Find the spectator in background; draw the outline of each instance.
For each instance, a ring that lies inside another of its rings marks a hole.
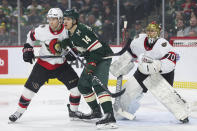
[[[0,9],[1,7],[3,11],[6,16],[9,17],[13,10],[12,6],[10,5],[9,4],[7,0],[2,0],[2,5],[0,5]]]
[[[135,22],[134,28],[131,29],[130,38],[132,39],[142,32],[143,32],[142,25],[141,21],[137,20]]]
[[[188,36],[191,37],[197,37],[197,32],[194,30],[192,30],[190,31]]]
[[[81,10],[80,12],[85,14],[89,14],[87,13],[91,12],[92,7],[93,3],[93,1],[91,0],[84,0],[84,5]]]
[[[197,32],[197,18],[196,17],[192,17],[190,20],[190,26],[186,27],[184,31],[184,36],[189,36],[189,32],[192,30],[196,32]]]
[[[107,5],[104,9],[104,11],[102,15],[102,18],[103,22],[107,19],[111,21],[112,23],[114,21],[115,13],[114,15],[110,7],[108,6]]]
[[[46,16],[51,7],[49,0],[44,0],[46,1],[42,1],[41,7],[42,5],[42,9],[40,13],[40,14],[42,18],[44,23],[47,23],[47,19]]]
[[[0,23],[5,22],[3,23],[8,23],[8,19],[4,13],[3,9],[4,8],[0,7]]]
[[[184,20],[180,19],[176,21],[178,22],[177,23],[175,28],[176,30],[176,36],[179,37],[183,37],[184,36],[184,32],[185,26]]]
[[[115,37],[114,34],[114,25],[112,23],[111,19],[105,19],[103,25],[102,30],[103,32],[101,37],[103,42],[107,43],[112,44],[112,42],[113,42]]]
[[[18,28],[17,17],[15,16],[11,16],[10,19],[9,25],[10,24],[8,32],[9,32],[9,40],[11,45],[17,43],[18,39],[18,34],[17,36]]]
[[[101,19],[101,12],[98,5],[96,4],[94,4],[91,10],[91,14],[93,14],[96,18]]]
[[[98,19],[92,14],[88,15],[88,21],[87,19],[88,24],[99,37],[101,36],[103,32],[102,31],[102,22]]]
[[[28,17],[28,24],[33,25],[31,26],[35,26],[41,23],[42,23],[42,16],[40,15],[38,15],[38,11],[35,7],[34,9],[29,10],[31,11],[29,16]]]
[[[184,13],[186,21],[188,20],[189,21],[191,14],[192,11],[196,9],[196,3],[191,0],[186,0],[184,1],[186,2],[181,5],[183,13]]]
[[[72,8],[74,8],[80,12],[84,4],[83,0],[72,0]]]
[[[67,9],[68,9],[68,0],[60,0],[60,2],[58,2],[57,7],[58,7],[63,11]]]
[[[41,14],[38,12],[41,12],[42,8],[43,9],[41,5],[38,4],[36,0],[32,0],[32,4],[27,7],[28,13],[28,24],[35,26],[36,25],[39,23],[39,25],[41,21],[42,23],[42,16],[37,14]]]
[[[38,4],[36,0],[32,0],[32,4],[28,6],[27,5],[27,9],[30,13],[31,11],[32,10],[36,10],[34,9],[39,10],[41,11],[42,10],[42,6]]]
[[[1,47],[2,45],[7,46],[9,42],[8,39],[8,33],[6,31],[6,25],[3,21],[1,24],[0,22],[0,41],[1,45],[0,43]]]
[[[84,24],[88,24],[86,22],[86,18],[84,14],[82,12],[79,16],[79,22],[83,23]]]

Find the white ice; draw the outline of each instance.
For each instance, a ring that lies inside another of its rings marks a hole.
[[[70,121],[68,117],[68,113],[66,105],[68,102],[68,91],[64,86],[58,85],[43,86],[40,90],[38,94],[34,97],[27,111],[23,115],[16,123],[8,124],[8,118],[16,109],[18,101],[20,97],[23,86],[19,85],[0,85],[0,131],[92,131],[96,130],[95,124],[94,122],[74,121]],[[117,122],[119,128],[113,131],[197,131],[197,108],[192,106],[192,112],[190,118],[190,122],[187,124],[182,124],[174,118],[174,116],[166,110],[166,108],[159,103],[150,93],[144,95],[141,101],[141,106],[136,115],[136,119],[132,121],[123,120]],[[176,89],[180,95],[188,101],[191,102],[197,101],[197,90],[193,89]],[[86,113],[91,112],[89,108],[82,98],[82,100],[79,109]],[[114,87],[109,87],[113,90]],[[197,107],[197,102],[195,104]]]

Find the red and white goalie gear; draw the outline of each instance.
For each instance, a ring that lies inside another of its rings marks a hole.
[[[159,60],[153,60],[152,63],[148,63],[144,62],[140,63],[139,64],[138,68],[140,72],[147,75],[152,74],[159,73],[161,70],[161,61]]]
[[[121,75],[127,75],[133,68],[135,66],[132,59],[134,59],[130,54],[130,53],[126,51],[126,52],[122,54],[119,58],[112,63],[110,67],[110,71],[115,77],[119,77]]]
[[[162,74],[168,73],[174,70],[176,65],[176,56],[175,52],[169,42],[163,38],[158,38],[156,42],[152,45],[151,46],[148,42],[148,39],[146,34],[140,34],[139,37],[136,38],[131,42],[130,47],[132,54],[136,55],[140,60],[138,69],[144,74],[151,74],[158,73],[158,72]],[[144,58],[145,57],[149,58],[153,60],[153,62],[151,62],[143,61],[141,55],[142,57],[142,53]]]
[[[152,74],[145,79],[143,83],[148,89],[163,105],[179,120],[183,123],[187,123],[189,120],[188,121],[189,111],[189,107],[187,102],[180,97],[180,96],[170,84],[159,74]]]
[[[143,96],[142,91],[143,91],[141,87],[135,78],[132,75],[132,77],[128,79],[128,80],[123,86],[123,88],[126,88],[126,90],[124,94],[120,96],[120,98],[118,102],[117,103],[116,101],[117,105],[114,105],[114,111],[116,119],[122,119],[127,118],[125,119],[133,120],[135,118],[134,113],[139,109],[140,105],[139,101],[142,97]]]

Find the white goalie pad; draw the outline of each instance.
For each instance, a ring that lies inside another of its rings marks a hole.
[[[140,85],[138,84],[137,80],[133,77],[132,77],[124,84],[123,88],[126,88],[125,92],[121,97],[120,95],[120,99],[116,100],[115,99],[114,110],[116,119],[121,119],[126,118],[130,120],[132,120],[136,117],[133,114],[137,111],[140,105],[139,101],[142,97],[142,89]]]
[[[110,71],[115,77],[119,77],[120,75],[124,75],[128,74],[135,65],[134,64],[131,60],[132,60],[132,56],[129,54],[130,53],[126,51],[126,52],[122,54],[119,58],[112,63],[110,67]]]
[[[183,120],[189,116],[189,109],[188,105],[180,96],[170,84],[159,74],[153,74],[146,78],[143,83],[148,89],[163,105],[179,120]]]

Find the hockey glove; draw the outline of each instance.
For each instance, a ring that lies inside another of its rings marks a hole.
[[[159,60],[153,60],[152,63],[147,63],[143,62],[139,64],[138,68],[141,73],[148,75],[159,73],[160,73],[161,69],[161,61]]]
[[[96,67],[96,63],[92,62],[90,62],[87,64],[86,71],[88,74],[91,74],[95,71]]]
[[[72,61],[76,60],[75,56],[71,53],[70,52],[65,56],[67,61]],[[76,48],[72,48],[72,51],[76,54],[78,55],[77,49]]]
[[[26,43],[25,45],[24,43],[24,47],[22,51],[23,51],[23,60],[26,62],[28,62],[32,64],[33,62],[33,60],[35,60],[34,52],[33,48],[30,44]]]

